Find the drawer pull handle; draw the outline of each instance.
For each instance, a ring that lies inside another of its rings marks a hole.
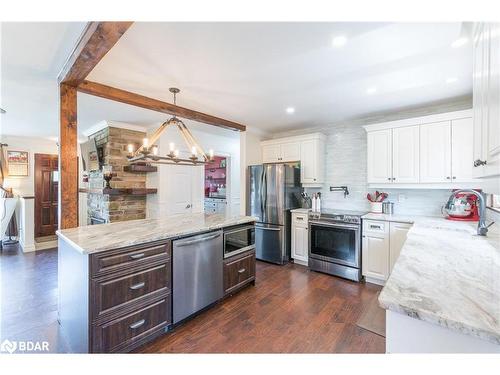
[[[302,222],[303,218],[304,217],[298,217],[295,219],[300,220],[301,220]]]
[[[145,324],[146,320],[145,319],[141,319],[143,320],[140,320],[134,323],[129,326],[130,329],[136,329],[140,327]]]
[[[129,287],[132,290],[137,290],[143,288],[145,286],[145,282],[141,282],[141,283],[136,284]]]
[[[241,274],[245,272],[246,270],[247,269],[243,268],[237,271],[239,272],[237,273]]]
[[[381,227],[376,225],[370,225],[370,228],[375,229],[381,229]]]
[[[140,254],[136,254],[130,255],[130,257],[131,259],[136,260],[144,257],[146,255],[143,253],[138,253]]]

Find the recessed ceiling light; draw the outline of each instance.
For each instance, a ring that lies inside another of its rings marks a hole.
[[[446,83],[454,83],[458,81],[458,78],[454,77],[451,77],[446,79]]]
[[[459,37],[461,38],[456,39],[451,45],[452,48],[456,48],[460,47],[464,45],[468,42],[468,38],[464,37]]]
[[[286,113],[291,114],[293,114],[295,112],[295,108],[293,107],[287,107],[286,109]]]
[[[345,45],[347,41],[347,38],[344,36],[337,36],[332,39],[332,45],[335,47],[341,47]]]
[[[372,94],[376,93],[377,89],[376,87],[371,87],[367,89],[366,92],[368,94]]]

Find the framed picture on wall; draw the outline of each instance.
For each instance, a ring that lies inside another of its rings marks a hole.
[[[19,151],[7,150],[7,159],[9,172],[9,176],[14,177],[25,177],[29,175],[29,153],[25,151]]]

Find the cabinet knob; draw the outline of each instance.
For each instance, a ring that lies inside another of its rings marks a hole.
[[[483,160],[478,159],[474,161],[474,167],[478,167],[484,165],[488,164],[487,163],[487,161],[483,161]]]
[[[386,179],[390,181],[392,179],[390,177]]]
[[[448,176],[447,175],[446,179],[449,180],[452,178]]]
[[[453,176],[452,179],[456,179],[456,176]]]
[[[392,180],[395,181],[397,179],[393,177]]]

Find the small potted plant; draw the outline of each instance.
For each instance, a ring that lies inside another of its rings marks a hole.
[[[376,191],[374,194],[367,193],[367,198],[370,203],[372,213],[382,213],[383,211],[383,201],[388,198],[388,194],[383,192]]]

